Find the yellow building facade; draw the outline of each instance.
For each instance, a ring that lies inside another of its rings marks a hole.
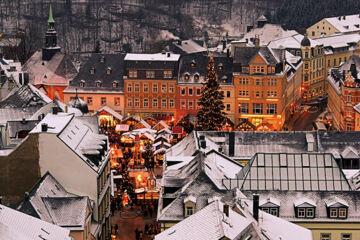
[[[328,239],[333,240],[341,240],[346,239],[346,235],[350,235],[350,239],[348,240],[355,240],[360,239],[360,223],[342,222],[330,222],[332,223],[327,222],[321,223],[323,222],[317,222],[313,222],[299,223],[295,223],[298,225],[306,228],[312,231],[313,235],[313,240],[324,240],[326,235],[329,234],[330,238]]]

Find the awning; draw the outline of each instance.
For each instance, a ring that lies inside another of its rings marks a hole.
[[[129,131],[129,125],[125,124],[120,124],[116,125],[115,131],[122,132],[120,131],[125,131],[123,132]]]

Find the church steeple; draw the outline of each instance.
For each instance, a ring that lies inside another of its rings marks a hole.
[[[57,33],[55,29],[55,22],[53,16],[52,6],[50,2],[49,10],[48,27],[45,37],[45,45],[43,49],[42,60],[49,61],[58,51],[59,53],[61,48],[57,45]]]

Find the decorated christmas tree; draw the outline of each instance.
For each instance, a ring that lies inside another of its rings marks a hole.
[[[224,96],[220,91],[220,87],[217,74],[215,70],[215,66],[213,57],[211,54],[207,68],[207,73],[206,80],[203,84],[205,86],[201,94],[201,98],[199,102],[200,109],[197,115],[197,126],[203,128],[201,129],[205,131],[220,130],[226,119],[226,113],[223,111],[225,107],[224,108],[223,100]]]

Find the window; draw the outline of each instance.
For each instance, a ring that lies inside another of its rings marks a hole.
[[[139,107],[140,106],[140,102],[139,99],[135,99],[134,102],[134,107]]]
[[[143,107],[147,107],[146,108],[149,106],[149,102],[148,99],[144,99],[143,102]]]
[[[130,84],[127,85],[127,90],[128,92],[132,92],[132,85]]]
[[[201,94],[201,88],[196,88],[196,96],[200,96]]]
[[[342,234],[342,239],[340,240],[351,240],[351,234]]]
[[[164,71],[164,78],[172,78],[172,71],[166,70],[168,71]]]
[[[328,60],[328,67],[330,67],[331,63],[330,65],[330,60]]]
[[[137,76],[137,71],[135,70],[129,70],[129,78],[136,78]]]
[[[193,95],[193,88],[189,88],[188,91],[188,95],[191,96]]]
[[[110,75],[112,70],[110,70],[112,69],[108,67],[106,70],[106,74],[109,75]]]
[[[334,61],[334,66],[336,66],[336,59],[332,60]]]
[[[182,96],[186,95],[186,88],[185,87],[181,87],[181,88],[180,92]]]
[[[90,74],[93,75],[95,74],[95,68],[91,68],[90,70]]]
[[[308,63],[305,63],[304,67],[305,65],[305,69],[308,69]]]
[[[249,91],[247,90],[239,90],[239,96],[249,96]]]
[[[190,79],[190,75],[189,74],[185,74],[184,77],[185,80],[189,80]]]
[[[82,80],[79,84],[80,87],[85,87],[85,82],[83,81]]]
[[[315,36],[315,32],[313,30],[312,32],[312,36]]]
[[[339,218],[346,218],[347,216],[347,209],[345,208],[339,208]]]
[[[229,98],[231,97],[231,92],[229,91],[226,92],[226,97]]]
[[[277,79],[268,79],[268,86],[277,86]]]
[[[166,99],[162,99],[162,108],[167,108],[167,100]]]
[[[146,78],[155,78],[155,72],[153,71],[146,71]]]
[[[153,107],[157,108],[158,106],[158,99],[153,99]]]
[[[220,63],[218,66],[218,70],[222,71],[223,69],[223,65]]]
[[[313,218],[314,216],[314,208],[306,208],[306,217],[309,218]]]
[[[347,102],[350,102],[351,104],[352,100],[352,96],[351,95],[347,95]]]
[[[102,85],[100,81],[97,81],[96,83],[96,87],[101,87]]]
[[[87,99],[87,103],[88,105],[92,105],[93,101],[92,97],[88,97]]]
[[[169,88],[169,93],[174,93],[174,85],[170,85]]]
[[[263,114],[263,104],[255,103],[253,103],[253,114]]]
[[[307,59],[309,57],[308,52],[305,52],[305,58]]]
[[[117,82],[113,82],[112,85],[113,88],[117,88],[118,87],[118,83]]]
[[[260,79],[256,79],[256,86],[259,86],[260,84]]]
[[[180,106],[181,109],[186,109],[186,100],[185,99],[181,99]]]
[[[195,74],[194,76],[194,80],[197,81],[199,81],[199,74]]]
[[[267,91],[267,97],[276,97],[277,95],[277,91]]]
[[[134,92],[140,92],[140,85],[139,84],[135,84],[134,87]]]
[[[278,216],[278,208],[270,208],[270,214],[276,216]]]
[[[321,233],[321,240],[331,240],[330,235],[329,233]]]
[[[157,84],[153,84],[153,93],[157,93],[158,91],[158,85]]]
[[[336,218],[337,216],[337,208],[330,208],[330,217],[332,218]]]
[[[162,84],[162,90],[161,88],[162,92],[162,93],[166,93],[167,92],[167,88],[166,84]]]
[[[148,91],[148,84],[146,83],[145,85],[145,82],[143,86],[143,90],[146,94]]]
[[[101,105],[106,105],[106,99],[107,98],[103,97],[101,99]]]
[[[305,218],[305,208],[298,208],[297,211],[299,219],[300,218]]]
[[[339,60],[339,64],[340,64],[342,59],[340,57]]]
[[[190,100],[188,102],[188,109],[193,109],[193,102],[194,101]]]
[[[277,104],[267,104],[267,114],[277,114]]]
[[[174,108],[174,99],[170,99],[169,102],[169,106],[170,108]]]
[[[193,214],[193,207],[191,206],[187,206],[186,209],[186,215],[189,216]]]
[[[260,95],[259,91],[256,92],[256,97],[259,97]]]
[[[120,104],[120,97],[115,97],[114,100],[114,104],[115,106],[119,106]]]
[[[249,112],[249,104],[247,103],[239,103],[238,108],[240,114],[248,114]]]
[[[128,99],[128,105],[127,103],[128,107],[132,107],[132,99]]]
[[[239,84],[242,85],[248,85],[249,83],[249,79],[245,79],[241,78],[240,80],[239,78]]]
[[[230,104],[226,104],[226,111],[230,111],[231,104],[230,106]]]

